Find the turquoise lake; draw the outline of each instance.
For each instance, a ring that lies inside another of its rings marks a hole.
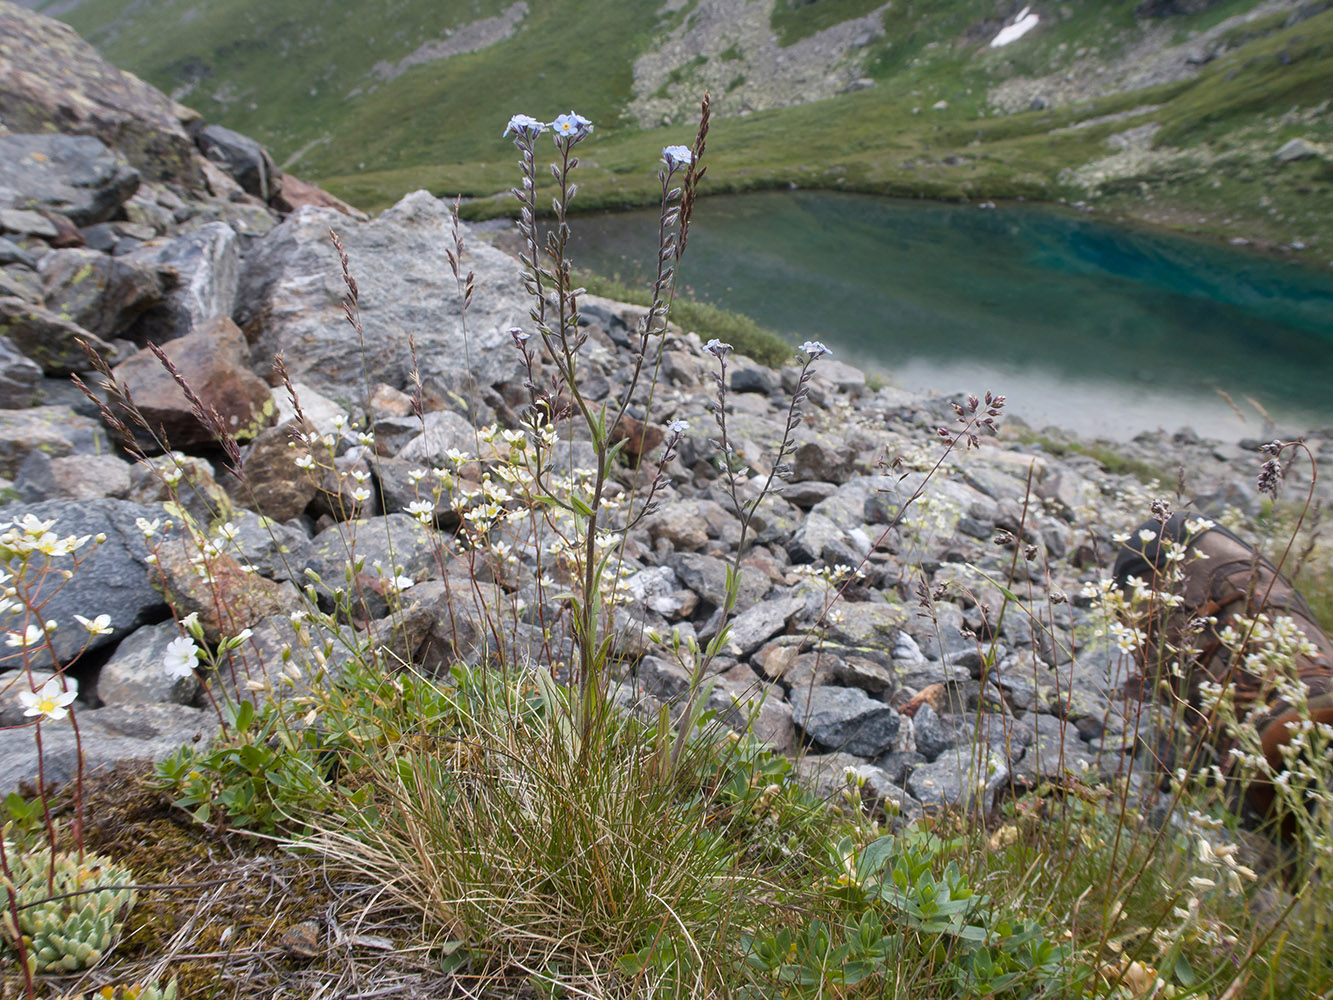
[[[775,192],[703,199],[698,203],[679,280],[697,298],[743,312],[794,340],[821,339],[841,358],[903,387],[956,394],[991,390],[1008,394],[1011,410],[1038,428],[1053,423],[1082,434],[1127,439],[1142,430],[1192,428],[1202,436],[1232,439],[1264,433],[1260,407],[1287,433],[1333,424],[1333,269],[1326,260],[1300,263],[1171,235],[1093,222],[1075,212],[1014,206],[994,208],[816,192]],[[655,210],[573,218],[575,264],[629,281],[644,281],[654,256]]]

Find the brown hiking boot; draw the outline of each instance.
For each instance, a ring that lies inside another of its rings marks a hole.
[[[1152,675],[1156,664],[1183,658],[1183,685],[1173,682],[1173,689],[1185,698],[1189,720],[1198,737],[1210,742],[1224,771],[1231,767],[1231,741],[1222,732],[1206,695],[1212,685],[1233,694],[1236,717],[1258,733],[1264,756],[1276,775],[1287,767],[1280,748],[1289,743],[1303,717],[1333,725],[1333,641],[1317,622],[1307,603],[1275,566],[1229,530],[1177,513],[1165,521],[1147,520],[1122,548],[1115,565],[1115,581],[1122,591],[1131,591],[1133,578],[1155,591],[1179,595],[1180,604],[1151,613],[1147,649],[1155,662],[1144,664],[1145,674]],[[1282,693],[1292,694],[1290,676],[1250,655],[1263,646],[1260,633],[1240,619],[1252,622],[1262,613],[1270,626],[1284,617],[1295,627],[1290,637],[1303,647],[1294,654],[1295,674],[1305,691],[1305,713]],[[1268,815],[1275,797],[1271,783],[1257,779],[1248,786],[1245,804],[1261,817]]]

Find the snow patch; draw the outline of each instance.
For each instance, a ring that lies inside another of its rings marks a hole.
[[[1031,7],[1024,7],[1013,24],[1007,26],[1000,31],[990,44],[990,48],[998,48],[1009,44],[1017,40],[1036,27],[1039,22],[1039,15],[1031,11]]]

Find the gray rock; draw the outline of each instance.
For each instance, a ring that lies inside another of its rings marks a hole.
[[[1044,781],[1061,783],[1070,778],[1090,780],[1099,774],[1099,763],[1096,755],[1080,737],[1077,728],[1071,723],[1063,723],[1053,716],[1039,715],[1034,717],[1035,732],[1031,743],[1013,769],[1013,778],[1016,784],[1026,787],[1035,787]]]
[[[786,547],[788,553],[793,563],[802,564],[815,562],[821,558],[825,548],[842,537],[843,533],[839,525],[826,516],[812,512],[804,521],[791,538]]]
[[[666,702],[685,696],[688,690],[690,681],[690,671],[681,663],[668,657],[648,655],[643,657],[639,662],[636,669],[636,690]]]
[[[857,770],[866,762],[847,752],[820,753],[801,756],[795,763],[795,772],[798,779],[822,798],[828,799],[845,791],[855,781]]]
[[[876,761],[876,766],[886,773],[895,786],[905,788],[907,778],[916,767],[927,762],[925,757],[917,751],[890,751],[879,757]]]
[[[10,209],[0,210],[0,230],[21,236],[28,235],[47,240],[56,238],[59,232],[56,226],[40,212]]]
[[[732,620],[724,650],[728,654],[739,658],[747,656],[758,648],[771,637],[786,628],[787,623],[804,605],[804,601],[798,598],[785,597],[761,602],[747,609]]]
[[[49,460],[55,498],[85,500],[104,498],[125,499],[130,488],[132,465],[115,454],[65,456]]]
[[[684,586],[698,594],[702,600],[716,608],[721,607],[725,598],[727,563],[720,558],[699,553],[676,553],[667,560],[667,564],[673,569]],[[763,598],[770,587],[769,581],[756,573],[741,573],[739,591],[735,611],[742,612]]]
[[[895,710],[881,702],[876,701],[858,689],[833,686],[821,686],[811,689],[795,688],[791,695],[794,722],[811,739],[827,749],[843,751],[861,757],[874,757],[891,748],[896,740],[901,724],[901,718]]]
[[[36,363],[46,374],[63,375],[89,370],[89,360],[78,342],[83,341],[109,363],[119,355],[117,348],[62,315],[18,297],[1,297],[0,302],[0,335],[4,335],[26,356]]]
[[[77,711],[86,775],[95,774],[123,760],[163,760],[185,744],[207,744],[220,729],[216,712],[171,704],[124,706]],[[38,776],[38,757],[31,729],[0,730],[0,796],[17,790],[22,783],[34,784]],[[48,783],[61,784],[75,779],[78,768],[78,751],[69,719],[42,726],[44,777]]]
[[[237,319],[250,335],[257,364],[282,351],[292,376],[332,396],[345,396],[361,382],[364,356],[371,381],[406,386],[409,372],[408,333],[415,333],[422,378],[448,374],[467,364],[481,386],[516,377],[518,358],[507,330],[529,324],[529,302],[512,259],[476,240],[469,243],[465,263],[487,294],[478,296],[468,309],[465,340],[456,287],[445,253],[452,248],[451,217],[444,203],[418,190],[370,223],[357,223],[332,209],[300,208],[248,254],[242,268]],[[365,349],[348,326],[342,310],[344,288],[338,259],[327,237],[331,227],[341,233],[359,289]]]
[[[209,125],[199,131],[196,140],[204,155],[228,174],[248,193],[267,202],[280,185],[280,177],[267,151],[255,140],[218,125]]]
[[[955,745],[956,735],[941,719],[929,703],[922,703],[911,720],[913,736],[917,751],[928,761],[933,761],[942,753]]]
[[[91,135],[113,146],[149,178],[169,179],[188,190],[201,188],[196,151],[180,122],[183,109],[149,84],[107,62],[69,26],[10,3],[0,9],[0,92],[6,126],[15,131],[44,132],[57,123],[60,130],[71,135]]]
[[[970,753],[960,751],[945,752],[933,762],[923,764],[914,769],[907,781],[908,791],[926,807],[956,807],[964,809],[978,808],[985,814],[993,808],[997,793],[1008,784],[1010,775],[1009,767],[1002,756],[986,748]]]
[[[8,239],[0,238],[0,266],[11,264],[18,264],[28,268],[36,268],[38,260],[22,248]]]
[[[336,683],[349,664],[364,654],[363,639],[351,628],[324,621],[316,628],[307,621],[294,624],[289,615],[274,614],[252,626],[252,634],[240,647],[228,654],[218,671],[207,679],[216,700],[247,701],[260,704],[269,699],[281,701],[286,697],[308,695],[314,687]]]
[[[32,406],[38,399],[38,390],[43,374],[40,366],[21,353],[7,336],[0,335],[0,408],[20,408]]]
[[[832,674],[834,682],[842,686],[859,688],[872,694],[882,695],[894,688],[894,675],[888,664],[864,655],[855,655],[849,650],[844,654],[834,656],[832,664]]]
[[[474,456],[477,451],[477,432],[464,416],[452,411],[437,411],[425,414],[425,428],[414,436],[396,454],[399,459],[419,465],[434,465],[447,467],[446,451],[453,448]]]
[[[893,661],[909,664],[917,664],[924,663],[926,658],[913,636],[905,631],[899,630],[892,633],[890,651]]]
[[[98,545],[91,541],[77,552],[79,564],[72,577],[57,591],[50,592],[41,613],[44,619],[53,619],[59,624],[50,641],[61,663],[67,663],[87,645],[91,650],[115,643],[142,625],[161,620],[169,613],[160,595],[151,587],[151,571],[147,561],[149,550],[135,519],[161,519],[163,509],[116,500],[56,501],[10,506],[5,511],[5,518],[16,520],[30,514],[42,521],[55,521],[50,530],[59,536],[107,534],[107,542]],[[90,636],[73,618],[77,614],[91,619],[103,613],[111,616],[112,636]],[[75,569],[72,556],[53,558],[53,569]]]
[[[730,387],[733,392],[767,394],[771,392],[773,388],[772,373],[761,366],[747,367],[738,366],[732,369],[730,381]]]
[[[231,522],[236,534],[224,547],[223,551],[235,558],[243,566],[250,566],[261,575],[276,581],[290,580],[301,587],[308,581],[303,571],[310,563],[311,542],[304,532],[250,511],[239,511]]]
[[[821,501],[826,499],[834,494],[838,488],[834,483],[813,480],[801,482],[793,482],[782,487],[782,498],[800,508],[808,510]]]
[[[866,648],[882,648],[888,638],[905,624],[911,615],[906,605],[871,602],[844,602],[837,603],[825,619],[825,636],[830,641],[853,647]]]
[[[121,336],[140,314],[163,297],[163,282],[156,269],[128,257],[114,257],[89,249],[66,249],[52,251],[42,259],[40,269],[45,283],[44,296],[47,309],[106,340]],[[79,355],[77,369],[87,368],[87,362]]]
[[[224,222],[206,224],[193,232],[165,243],[142,246],[121,259],[149,265],[169,279],[164,300],[141,316],[130,336],[139,343],[162,342],[192,333],[208,321],[220,317],[230,317],[235,306],[240,267],[239,244],[235,231]]]
[[[330,527],[319,533],[311,542],[309,565],[323,580],[325,591],[350,587],[343,573],[348,565],[348,547],[354,547],[357,557],[364,560],[360,585],[352,590],[353,598],[362,595],[377,608],[382,601],[382,595],[375,593],[380,581],[392,575],[402,575],[418,579],[425,577],[436,569],[435,533],[423,526],[411,515],[396,513],[385,516],[354,520]]]
[[[65,215],[78,227],[107,220],[139,187],[140,175],[122,156],[90,136],[0,133],[0,208],[47,210]]]
[[[1313,142],[1302,137],[1292,139],[1285,143],[1274,153],[1273,158],[1276,162],[1284,164],[1318,157],[1324,154],[1324,148],[1317,143]]]
[[[167,675],[163,666],[168,644],[183,633],[173,620],[161,624],[139,628],[121,641],[110,658],[97,673],[96,698],[104,704],[114,706],[148,705],[162,703],[187,705],[192,703],[199,691],[199,680],[194,676],[173,678]]]
[[[797,446],[790,459],[793,482],[814,481],[842,483],[853,473],[855,454],[843,442],[831,436],[821,436],[815,440],[807,441]]]
[[[36,450],[53,457],[75,454],[93,454],[110,450],[109,442],[99,423],[77,414],[67,406],[49,405],[17,410],[0,410],[0,475],[12,478],[27,457]]]

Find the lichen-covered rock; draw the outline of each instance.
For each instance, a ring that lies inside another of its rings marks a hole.
[[[0,299],[0,333],[47,374],[60,375],[89,370],[89,360],[79,342],[84,343],[106,361],[113,362],[118,354],[116,347],[64,316],[20,298],[4,297]]]
[[[89,249],[55,250],[43,257],[39,270],[44,280],[44,303],[47,309],[87,330],[98,337],[109,340],[123,335],[126,329],[147,309],[163,299],[163,279],[157,270],[133,259],[112,256]],[[75,357],[76,370],[87,369],[86,357]]]
[[[69,26],[11,3],[0,4],[0,107],[4,108],[5,123],[12,131],[47,131],[55,122],[62,133],[94,137],[120,151],[137,170],[154,179],[171,180],[188,187],[201,187],[194,146],[179,119],[186,111],[144,81],[108,63]]]
[[[38,209],[63,214],[76,225],[89,225],[106,220],[134,193],[139,184],[139,174],[120,156],[93,137],[50,134],[34,135],[13,133],[0,135],[0,208]]]

